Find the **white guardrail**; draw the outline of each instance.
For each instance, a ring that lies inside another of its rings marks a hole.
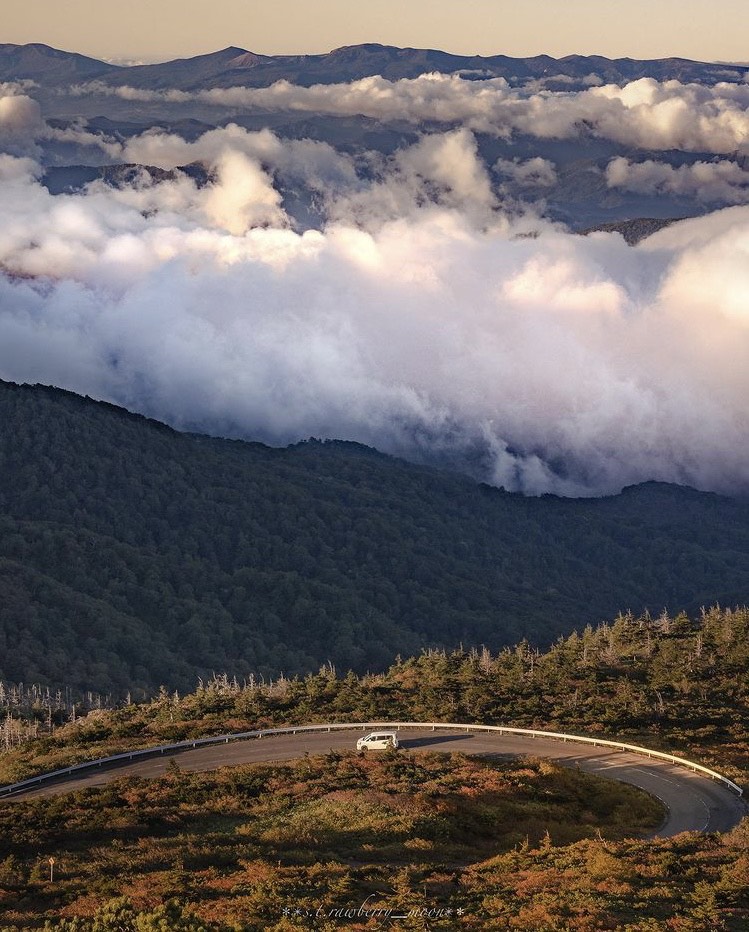
[[[610,740],[539,730],[502,726],[444,723],[376,722],[321,724],[256,730],[184,741],[126,752],[77,764],[0,787],[0,797],[5,797],[31,789],[43,783],[113,764],[151,757],[170,752],[177,752],[205,746],[267,737],[314,732],[328,732],[340,730],[407,729],[455,730],[503,735],[516,735],[537,738],[555,739],[564,742],[574,742],[626,751],[671,763],[705,775],[720,782],[739,795],[743,795],[743,789],[730,779],[715,771],[702,765],[677,756],[643,747]]]

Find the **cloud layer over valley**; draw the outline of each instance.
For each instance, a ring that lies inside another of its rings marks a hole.
[[[459,124],[477,132],[507,137],[517,133],[543,138],[575,138],[582,129],[597,136],[640,148],[718,153],[746,152],[749,135],[749,83],[719,83],[711,87],[643,78],[624,85],[605,85],[592,74],[589,82],[595,85],[582,90],[566,91],[539,89],[536,81],[529,87],[511,87],[503,77],[472,82],[459,76],[434,73],[392,82],[376,75],[346,84],[330,84],[301,87],[282,80],[265,88],[234,87],[185,92],[177,89],[157,90],[108,85],[100,81],[74,86],[71,93],[78,96],[103,95],[138,103],[201,104],[246,111],[295,111],[344,117],[359,115],[386,122],[399,120],[420,126],[426,123]]]
[[[529,493],[602,494],[651,478],[722,491],[749,492],[749,210],[743,157],[749,133],[749,85],[663,85],[650,79],[571,92],[515,91],[504,82],[429,76],[395,83],[376,78],[344,85],[198,91],[242,106],[357,114],[418,125],[413,140],[390,151],[346,147],[229,124],[188,137],[157,126],[130,134],[102,131],[84,123],[45,121],[29,86],[0,86],[0,378],[50,383],[125,405],[182,427],[282,444],[313,436],[353,439],[414,459],[453,465],[494,484]],[[631,247],[615,232],[576,236],[543,215],[544,199],[563,174],[551,158],[523,150],[486,161],[480,136],[486,133],[553,138],[594,136],[627,143],[631,150],[592,170],[603,191],[629,190],[656,197],[665,190],[703,205],[737,205],[682,221]],[[55,145],[86,147],[110,164],[144,165],[125,184],[97,179],[75,193],[51,194],[42,183],[48,151]],[[679,165],[660,160],[651,153],[676,148],[686,154]]]

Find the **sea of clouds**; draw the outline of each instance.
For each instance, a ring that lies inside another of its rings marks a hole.
[[[232,87],[195,91],[139,89],[127,86],[109,86],[99,80],[76,86],[70,91],[80,96],[99,94],[136,102],[198,103],[257,111],[293,111],[340,116],[361,115],[384,121],[404,121],[420,126],[426,123],[456,123],[473,131],[508,137],[517,132],[544,139],[576,137],[582,128],[601,137],[642,148],[727,153],[746,147],[749,130],[749,83],[720,83],[710,86],[642,78],[622,86],[597,84],[593,75],[586,90],[566,92],[538,89],[536,81],[529,87],[512,87],[503,77],[472,82],[457,75],[426,74],[417,78],[392,81],[376,76],[344,84],[297,86],[283,80],[264,88]]]
[[[449,123],[390,155],[339,152],[325,142],[290,140],[228,124],[191,142],[157,128],[125,140],[91,132],[83,123],[62,129],[46,123],[29,86],[0,85],[0,378],[49,383],[125,405],[179,426],[282,444],[311,436],[353,439],[418,460],[452,464],[500,486],[532,494],[596,495],[651,478],[727,492],[749,491],[749,217],[747,176],[737,159],[747,148],[749,85],[698,86],[642,80],[622,88],[594,85],[578,92],[517,91],[500,81],[477,82],[430,76],[396,83],[374,78],[344,86],[244,88],[199,92],[201,99],[235,96],[234,105]],[[677,224],[630,248],[618,234],[573,235],[505,192],[504,183],[541,193],[556,181],[555,165],[544,159],[504,159],[488,167],[477,154],[476,132],[570,138],[585,132],[643,148],[708,153],[700,162],[676,167],[650,159],[616,157],[605,170],[608,186],[652,193],[668,191],[737,205]],[[52,196],[41,183],[43,147],[57,140],[92,147],[110,160],[172,169],[200,161],[210,173],[207,185],[179,171],[158,183],[147,173],[121,189],[97,181],[78,194]],[[300,191],[322,218],[318,229],[299,229],[286,205]],[[111,93],[180,95],[119,88]]]

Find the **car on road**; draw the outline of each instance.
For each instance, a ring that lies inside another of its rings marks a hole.
[[[397,749],[399,746],[398,738],[395,731],[375,731],[358,739],[356,747],[358,751],[369,750],[378,750]]]

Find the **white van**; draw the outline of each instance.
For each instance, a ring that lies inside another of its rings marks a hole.
[[[392,731],[377,731],[369,734],[358,739],[356,747],[358,751],[367,750],[378,750],[397,749],[399,744],[396,732]]]

